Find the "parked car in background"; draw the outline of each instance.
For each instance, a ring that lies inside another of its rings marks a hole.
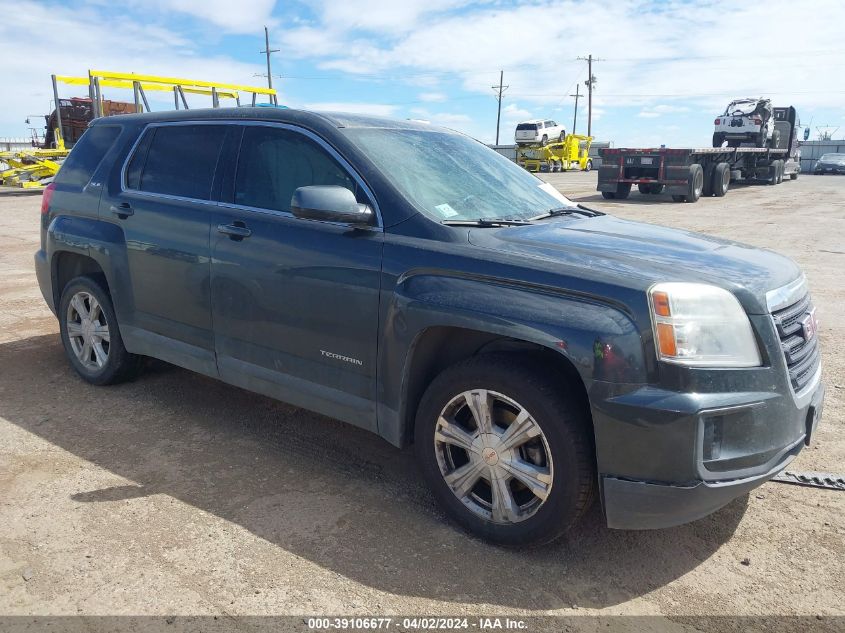
[[[632,529],[668,527],[703,517],[775,476],[810,442],[821,415],[824,391],[815,311],[806,280],[796,263],[773,252],[703,235],[620,219],[572,202],[555,189],[471,137],[425,124],[357,115],[270,108],[220,108],[98,118],[82,136],[43,196],[35,267],[42,294],[57,318],[68,362],[83,380],[99,386],[132,379],[150,356],[369,430],[398,447],[414,444],[423,475],[449,517],[492,542],[515,546],[549,542],[578,521],[598,496],[609,527]],[[372,503],[403,503],[399,497]]]
[[[535,144],[545,145],[553,141],[564,141],[566,134],[564,127],[552,120],[535,119],[519,123],[516,127],[515,134],[515,141],[516,145]]]
[[[821,156],[815,164],[813,173],[817,175],[828,174],[845,174],[845,153],[828,153]]]

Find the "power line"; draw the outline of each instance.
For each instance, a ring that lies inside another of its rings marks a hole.
[[[499,145],[500,124],[501,116],[501,107],[503,92],[509,88],[509,86],[503,86],[503,70],[500,70],[500,76],[498,86],[490,86],[494,91],[498,90],[497,95],[497,100],[498,104],[497,113],[496,140],[496,145]]]
[[[580,83],[576,83],[576,93],[573,95],[568,95],[575,98],[574,115],[572,128],[571,133],[574,134],[576,133],[577,118],[578,110],[578,103],[581,96],[580,93]]]
[[[270,49],[268,28],[265,24],[264,28],[265,32],[265,50],[259,52],[266,55],[268,89],[273,89],[272,81],[271,60],[271,54],[275,52],[280,52],[280,49]],[[275,99],[274,95],[269,95],[270,103],[274,103]]]
[[[592,63],[595,61],[606,61],[598,58],[593,58],[592,53],[587,58],[579,57],[576,59],[580,60],[586,60],[588,64],[588,78],[585,83],[588,87],[588,123],[587,136],[591,136],[592,101],[592,95],[596,81],[596,78],[592,71]]]

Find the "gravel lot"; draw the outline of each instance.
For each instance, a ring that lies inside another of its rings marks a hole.
[[[89,387],[75,376],[63,356],[56,321],[43,302],[33,273],[32,254],[37,249],[40,197],[0,195],[0,615],[167,614],[229,616],[247,614],[443,614],[458,615],[639,614],[665,616],[668,630],[684,630],[684,615],[845,615],[845,493],[770,483],[707,518],[683,527],[649,532],[617,532],[602,527],[597,509],[569,538],[538,552],[501,551],[471,538],[445,520],[419,481],[410,451],[401,452],[365,432],[158,362],[134,383],[106,388]],[[778,186],[733,187],[726,198],[674,205],[668,196],[632,196],[626,201],[605,201],[595,194],[595,174],[551,174],[546,178],[572,198],[624,217],[696,230],[777,250],[794,258],[805,269],[820,313],[827,399],[815,445],[801,453],[793,469],[845,472],[845,356],[838,347],[845,331],[845,178],[805,176]]]

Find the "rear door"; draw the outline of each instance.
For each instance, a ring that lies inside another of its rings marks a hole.
[[[210,255],[209,232],[213,206],[215,175],[223,143],[230,126],[192,122],[173,124],[155,124],[148,126],[133,149],[117,185],[101,203],[101,219],[113,223],[122,233],[126,251],[117,248],[113,257],[126,257],[123,266],[115,266],[122,271],[120,329],[128,350],[149,355],[210,375],[216,374],[210,304]]]
[[[380,226],[358,228],[342,224],[294,218],[290,210],[291,197],[298,187],[309,185],[341,185],[354,191],[360,202],[375,205],[363,182],[329,146],[314,135],[289,125],[244,125],[238,159],[224,185],[221,204],[212,227],[211,299],[219,375],[228,382],[374,430],[378,311],[383,234]]]

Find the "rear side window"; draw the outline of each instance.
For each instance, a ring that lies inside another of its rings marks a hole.
[[[100,125],[92,127],[85,131],[63,163],[55,179],[57,183],[81,188],[87,185],[105,155],[112,146],[120,132],[121,127]]]
[[[226,128],[219,125],[176,125],[156,127],[147,132],[137,147],[127,167],[126,187],[142,191],[202,200],[210,199],[212,183]]]
[[[238,163],[235,185],[235,203],[251,207],[289,212],[291,199],[297,187],[313,185],[336,185],[345,187],[357,194],[357,184],[348,173],[325,149],[304,135],[284,129],[262,126],[247,127],[244,132]]]

